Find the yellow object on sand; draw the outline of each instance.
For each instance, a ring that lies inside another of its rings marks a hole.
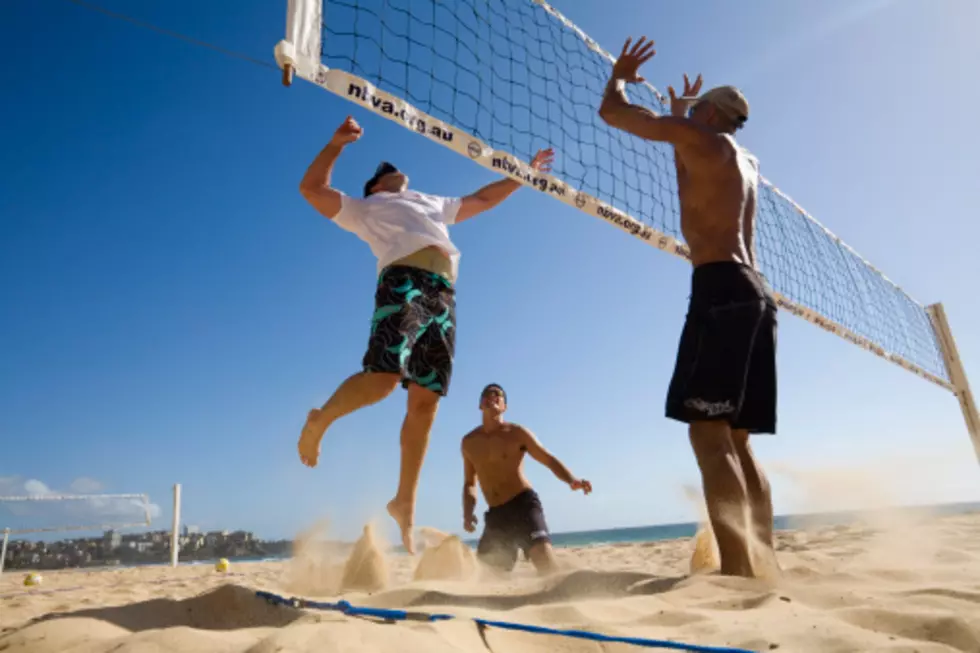
[[[720,557],[713,532],[710,527],[704,526],[699,529],[694,538],[694,549],[690,563],[690,574],[707,573],[720,569]]]
[[[33,586],[40,585],[42,581],[42,575],[35,573],[28,573],[25,577],[23,583],[26,586]]]
[[[215,564],[215,571],[224,573],[228,571],[230,567],[230,562],[226,558],[222,558]]]

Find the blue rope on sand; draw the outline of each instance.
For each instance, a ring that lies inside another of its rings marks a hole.
[[[585,639],[602,642],[623,643],[643,647],[689,651],[696,653],[754,653],[745,649],[725,647],[704,646],[664,640],[610,636],[587,631],[573,630],[562,630],[530,625],[473,618],[474,622],[480,626]],[[420,621],[431,622],[455,619],[454,615],[447,614],[416,612],[390,609],[357,607],[344,600],[334,603],[313,601],[300,598],[288,598],[265,591],[256,591],[257,596],[275,605],[286,605],[297,608],[309,608],[341,612],[346,615],[372,617],[390,621]]]

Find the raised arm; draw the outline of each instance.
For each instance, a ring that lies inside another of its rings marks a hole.
[[[497,181],[487,185],[473,193],[463,198],[455,220],[457,224],[462,221],[484,212],[495,207],[520,188],[522,184],[510,178]],[[554,157],[553,150],[549,149],[538,151],[531,163],[531,169],[542,172],[549,172],[551,163]]]
[[[683,117],[677,116],[659,116],[651,110],[641,106],[631,104],[625,92],[626,83],[644,82],[644,78],[638,75],[638,67],[654,56],[653,43],[642,38],[630,49],[631,39],[627,39],[620,56],[614,64],[611,76],[605,90],[599,112],[601,119],[612,127],[622,130],[644,139],[671,143],[675,145],[694,145],[703,140],[706,134],[699,126]]]
[[[520,427],[522,442],[527,452],[532,458],[546,467],[560,480],[568,484],[572,490],[583,489],[586,494],[591,493],[592,487],[589,481],[579,479],[572,474],[565,465],[546,449],[534,435],[527,429]]]
[[[308,168],[300,184],[300,191],[303,197],[319,212],[326,217],[332,219],[337,216],[342,207],[342,195],[331,187],[331,175],[337,159],[346,146],[359,138],[364,131],[353,118],[348,116],[335,133],[331,140],[321,151]]]
[[[464,466],[463,508],[464,522],[464,529],[468,532],[474,532],[477,521],[475,511],[477,500],[476,485],[477,477],[475,467],[472,462],[468,457],[466,453],[464,440],[461,450]]]

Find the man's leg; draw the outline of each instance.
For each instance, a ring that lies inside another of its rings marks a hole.
[[[773,510],[770,484],[749,443],[750,432],[776,434],[776,341],[777,321],[775,304],[770,302],[766,307],[763,318],[753,342],[742,407],[733,432],[733,441],[745,479],[752,511],[752,521],[759,550],[759,561],[772,573],[778,571],[773,538]]]
[[[413,531],[416,496],[421,470],[428,444],[430,431],[436,416],[440,398],[447,394],[452,375],[455,340],[455,294],[450,284],[433,273],[422,272],[417,275],[416,283],[422,290],[421,299],[417,305],[418,327],[414,335],[417,339],[407,363],[408,408],[401,432],[401,471],[397,495],[388,503],[388,512],[399,525],[404,546],[409,553],[414,553]]]
[[[690,424],[690,439],[701,473],[704,493],[709,517],[718,545],[721,562],[721,573],[727,575],[754,576],[749,544],[749,514],[748,493],[745,480],[734,445],[729,425],[723,421],[697,421]]]
[[[551,543],[550,541],[540,541],[532,545],[527,551],[528,558],[534,566],[540,575],[550,575],[558,572],[560,568]]]
[[[749,445],[749,432],[745,430],[736,430],[732,432],[733,442],[743,476],[745,480],[749,503],[751,507],[751,522],[755,539],[753,543],[760,545],[766,549],[760,552],[767,566],[775,563],[773,535],[773,510],[770,485],[764,472],[753,454]]]
[[[349,376],[321,408],[310,411],[298,444],[301,460],[309,466],[316,466],[321,441],[325,432],[337,419],[368,405],[381,401],[393,391],[404,374],[406,361],[410,358],[419,333],[421,315],[416,305],[421,292],[416,286],[420,271],[402,267],[391,267],[381,273],[375,295],[375,306],[367,348],[362,361],[363,372]]]
[[[322,439],[326,431],[336,420],[361,408],[378,402],[387,397],[397,387],[400,374],[361,372],[348,377],[321,408],[311,410],[302,431],[298,446],[300,457],[303,463],[313,468],[317,464]]]
[[[409,553],[414,553],[413,529],[416,498],[421,469],[427,449],[431,429],[437,413],[440,395],[413,383],[408,386],[408,401],[407,412],[401,431],[401,461],[399,485],[396,495],[387,505],[387,510],[399,525],[404,546]]]

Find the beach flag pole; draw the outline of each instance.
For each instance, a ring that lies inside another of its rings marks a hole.
[[[2,548],[0,548],[0,573],[2,573],[4,567],[9,537],[10,533],[10,528],[5,528],[3,532]]]
[[[178,560],[180,544],[179,540],[180,530],[181,485],[178,483],[173,486],[173,515],[171,539],[171,566],[175,568],[178,566]]]

